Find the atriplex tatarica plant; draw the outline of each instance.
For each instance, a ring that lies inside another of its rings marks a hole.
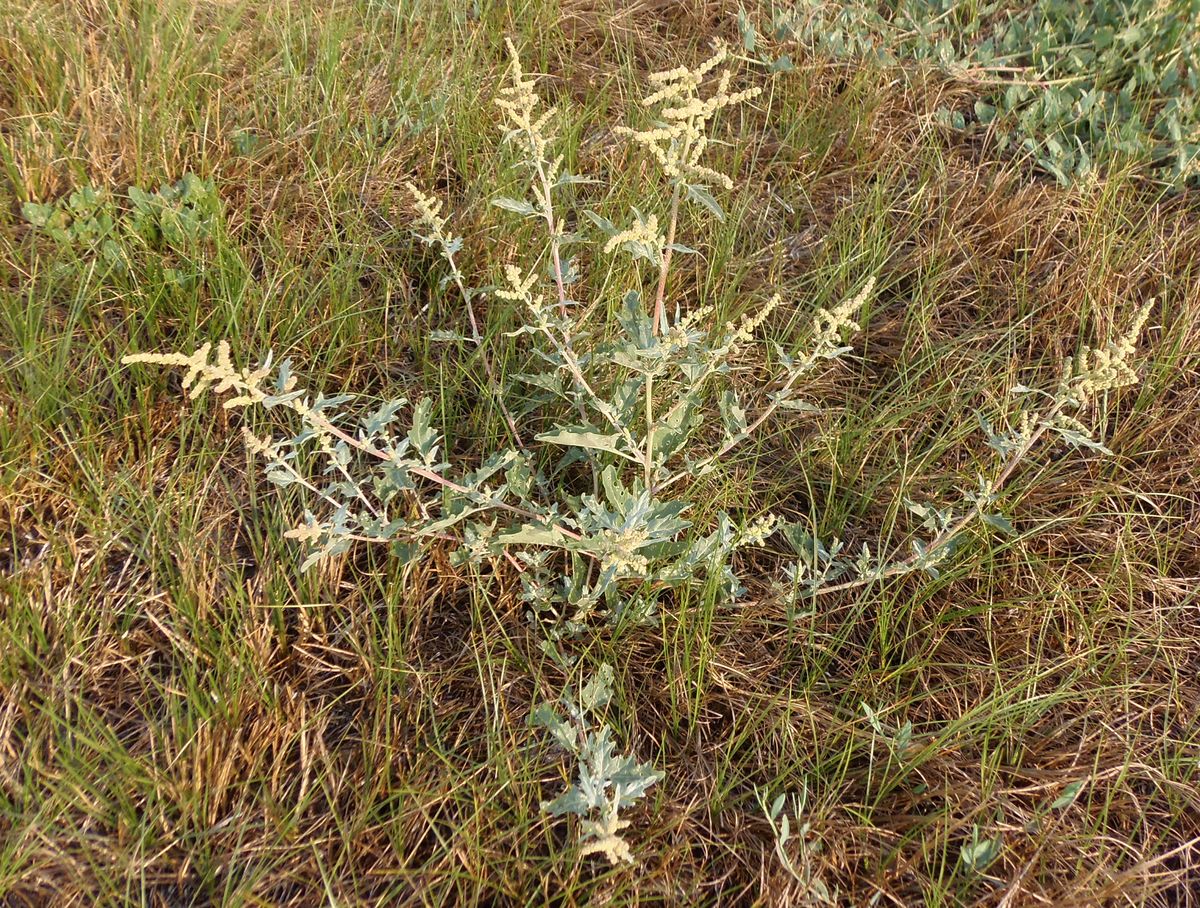
[[[743,401],[728,379],[731,358],[756,345],[755,333],[783,300],[776,294],[734,322],[719,323],[707,304],[680,315],[665,293],[673,258],[695,252],[676,239],[683,204],[724,219],[715,193],[732,188],[731,178],[706,164],[713,124],[723,109],[753,100],[761,89],[734,90],[727,52],[721,49],[698,66],[654,73],[642,105],[650,122],[639,128],[617,129],[653,160],[668,192],[664,212],[634,211],[623,227],[584,211],[602,236],[594,241],[604,255],[627,255],[652,270],[653,298],[626,292],[613,327],[589,323],[594,308],[572,298],[579,272],[563,249],[590,239],[567,231],[560,190],[583,179],[565,171],[555,131],[556,110],[544,109],[512,46],[510,81],[495,100],[504,120],[504,141],[516,148],[528,183],[523,198],[494,198],[497,208],[544,223],[543,247],[526,250],[526,266],[508,265],[493,296],[524,313],[516,334],[531,346],[541,370],[520,378],[544,396],[543,417],[568,414],[531,438],[512,413],[486,350],[480,350],[493,396],[505,417],[514,444],[467,466],[448,463],[433,421],[435,401],[395,399],[364,411],[350,394],[328,397],[303,390],[288,361],[238,366],[225,341],[192,352],[135,354],[123,361],[180,367],[187,394],[228,393],[224,408],[290,412],[294,435],[244,429],[247,445],[261,459],[270,482],[301,487],[309,506],[287,535],[302,547],[301,570],[361,543],[384,544],[412,558],[426,544],[450,545],[457,561],[519,572],[530,619],[542,632],[548,652],[597,623],[644,622],[689,584],[707,584],[729,603],[743,594],[732,554],[778,533],[796,555],[775,578],[794,601],[918,570],[935,573],[976,520],[1008,532],[1012,525],[997,511],[997,497],[1017,466],[1049,439],[1104,452],[1083,421],[1096,395],[1137,381],[1129,360],[1150,308],[1141,309],[1124,336],[1065,362],[1058,386],[1049,392],[1016,386],[1010,412],[983,426],[996,455],[994,469],[955,507],[908,503],[925,528],[904,552],[853,551],[768,515],[745,521],[722,512],[703,526],[691,519],[690,481],[711,470],[781,410],[809,408],[799,395],[802,381],[826,361],[842,357],[876,281],[868,274],[843,303],[813,312],[809,330],[793,349],[775,348],[778,376],[760,400]],[[609,680],[603,669],[576,694],[565,692],[557,708],[546,705],[534,714],[580,762],[579,783],[546,808],[582,815],[585,846],[616,861],[630,857],[618,814],[660,777],[648,766],[614,754],[608,727],[588,720],[607,703]],[[417,234],[446,260],[446,282],[461,294],[471,344],[484,345],[474,300],[458,258],[463,247],[437,200],[410,184]],[[567,474],[580,478],[591,491],[573,495]],[[534,263],[547,261],[545,278]]]

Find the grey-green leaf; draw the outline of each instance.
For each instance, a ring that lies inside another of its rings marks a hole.
[[[537,440],[569,447],[576,447],[611,452],[630,459],[634,459],[620,446],[621,436],[617,434],[607,434],[591,431],[564,427],[551,432],[543,433],[536,436]]]
[[[998,836],[994,838],[981,840],[977,838],[978,830],[974,829],[971,841],[963,845],[960,854],[962,862],[970,869],[975,872],[981,872],[1000,855],[1002,847],[1002,838]]]
[[[706,187],[688,183],[687,190],[687,196],[690,201],[701,205],[710,211],[720,222],[724,223],[725,215],[723,209]]]
[[[415,406],[412,426],[408,434],[408,440],[427,465],[432,462],[437,446],[437,432],[431,427],[432,409],[432,398],[425,398]]]
[[[498,197],[491,200],[491,204],[496,207],[516,213],[523,216],[528,216],[537,214],[537,210],[532,204],[527,201],[508,197]]]
[[[556,527],[549,527],[530,523],[497,536],[496,541],[502,544],[509,545],[521,544],[526,545],[536,545],[563,546],[566,540],[561,531]]]
[[[613,668],[605,662],[579,692],[579,704],[582,709],[592,711],[602,708],[608,704],[612,696]]]
[[[1050,810],[1055,810],[1062,809],[1070,805],[1076,800],[1084,785],[1086,780],[1078,780],[1067,785],[1060,796],[1050,805]]]
[[[982,518],[985,523],[995,529],[1007,535],[1012,536],[1019,535],[1008,519],[1002,515],[998,514],[982,514]]]

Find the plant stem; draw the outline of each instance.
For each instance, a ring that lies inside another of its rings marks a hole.
[[[710,464],[724,456],[738,444],[753,434],[780,406],[784,394],[788,391],[798,378],[807,373],[817,361],[817,354],[814,352],[801,364],[795,368],[787,380],[776,393],[776,399],[763,409],[753,422],[748,425],[745,431],[730,439],[715,452],[697,463],[691,470],[675,474],[654,487],[653,492],[657,493],[688,475],[696,475]],[[700,381],[706,380],[709,373],[706,373]]]
[[[560,256],[558,226],[554,216],[552,197],[552,189],[546,174],[544,164],[539,158],[534,161],[542,189],[544,217],[547,223],[550,240],[550,249],[552,264],[558,297],[559,311],[561,316],[566,318],[567,314],[565,284]]]
[[[447,244],[447,237],[438,230],[437,240],[442,249],[443,257],[447,260],[452,276],[464,302],[472,332],[472,340],[479,349],[485,372],[490,384],[490,389],[512,435],[515,444],[523,451],[528,450],[521,438],[514,418],[506,405],[490,359],[485,348],[470,296],[463,282],[461,273]],[[382,214],[375,206],[370,206],[375,214],[391,231],[396,229],[389,219]],[[364,203],[371,205],[364,197]]]
[[[569,337],[564,335],[564,342],[560,343],[549,326],[543,323],[542,330],[561,357],[577,386],[581,390],[594,402],[595,407],[612,427],[619,433],[630,447],[631,451],[636,452],[640,447],[629,431],[607,403],[595,392],[588,382],[569,344]],[[586,413],[583,409],[582,402],[576,400],[582,417],[586,420]]]
[[[525,517],[540,521],[545,519],[535,513],[483,495],[442,476],[434,471],[423,467],[416,466],[410,468],[410,472],[451,490],[478,499],[489,506]],[[301,415],[322,431],[327,432],[358,450],[386,462],[394,462],[391,455],[350,435],[319,414],[303,407],[294,407]],[[577,540],[584,538],[579,534],[561,525],[551,525],[565,537]]]
[[[671,261],[677,226],[678,216],[681,198],[681,183],[677,181],[674,187],[670,211],[668,230],[656,294],[652,326],[652,333],[661,334],[664,326],[665,292],[668,273]]]
[[[566,323],[568,316],[566,292],[559,245],[559,232],[553,209],[552,190],[546,172],[544,162],[536,154],[536,150],[531,140],[530,147],[531,155],[541,186],[543,201],[543,212],[549,233],[550,253],[558,300],[559,314]],[[594,495],[599,493],[599,464],[593,453],[588,451],[588,460],[592,470],[593,488]],[[571,347],[571,337],[564,327],[563,335],[564,359],[568,358],[567,353],[573,354]],[[583,402],[577,398],[574,403],[582,422],[587,423],[587,414]],[[573,370],[577,385],[595,397],[585,382],[580,385],[582,377],[577,370]]]
[[[645,486],[647,490],[651,487],[653,464],[653,375],[647,373],[645,383],[645,409],[646,435],[644,464],[645,472]]]
[[[1010,459],[991,483],[992,493],[997,492],[1011,476],[1016,468],[1046,432],[1048,422],[1058,415],[1064,404],[1060,401],[1040,420],[1040,424],[1027,441]],[[809,594],[814,596],[856,588],[876,581],[908,572],[921,556],[914,554],[892,564],[878,576],[858,579],[816,589]],[[931,553],[944,546],[965,529],[982,513],[982,504],[978,503],[952,525],[938,534],[925,549],[926,553]]]
[[[478,349],[493,396],[513,437],[515,443],[523,452],[528,450],[521,438],[515,420],[504,401],[502,391],[481,336],[469,293],[464,285],[461,273],[448,247],[443,242],[443,251],[451,270],[454,281],[463,297],[472,331],[472,339]]]

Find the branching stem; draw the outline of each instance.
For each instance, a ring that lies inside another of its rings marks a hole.
[[[550,240],[550,252],[557,293],[560,316],[567,318],[567,299],[559,245],[559,226],[554,215],[552,196],[552,191],[543,161],[535,156],[534,163],[541,185],[543,200],[543,214],[546,221]]]
[[[644,465],[644,471],[645,485],[648,490],[651,486],[653,469],[653,374],[647,374],[645,381],[645,419],[646,429]]]
[[[1016,468],[1047,431],[1048,425],[1062,410],[1063,402],[1059,401],[1039,422],[1039,426],[1017,452],[1013,454],[991,484],[991,492],[998,492],[1012,475]],[[890,577],[911,571],[920,558],[920,554],[913,554],[893,563],[878,575],[821,587],[810,592],[814,596],[857,588]],[[952,525],[939,533],[926,547],[926,554],[933,553],[947,544],[964,530],[982,514],[982,502],[974,506]]]
[[[425,467],[413,466],[409,471],[414,474],[451,490],[480,501],[488,506],[539,521],[544,519],[536,513],[481,494],[453,481]],[[361,452],[386,462],[394,462],[391,455],[350,435],[319,414],[306,409],[303,414],[315,427],[343,441]],[[552,527],[557,530],[565,537],[576,540],[584,538],[579,534],[559,524]]]

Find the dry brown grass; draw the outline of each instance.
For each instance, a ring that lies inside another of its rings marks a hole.
[[[617,668],[620,738],[667,774],[635,819],[637,866],[615,870],[577,858],[566,826],[538,814],[567,768],[525,725],[530,708],[564,683],[521,615],[516,577],[473,578],[436,551],[411,571],[358,551],[311,576],[297,575],[280,534],[289,507],[253,477],[229,419],[179,404],[171,389],[132,390],[115,363],[128,344],[186,345],[193,337],[231,333],[245,350],[286,346],[329,388],[421,387],[445,396],[444,418],[465,457],[497,430],[476,376],[421,341],[429,319],[441,316],[428,265],[393,226],[398,181],[419,169],[463,210],[464,230],[483,219],[494,160],[489,116],[476,101],[498,73],[500,30],[526,35],[580,115],[623,104],[626,71],[661,66],[716,33],[732,38],[732,4],[571,1],[466,21],[434,6],[371,19],[365,3],[135,6],[96,2],[0,4],[0,143],[4,145],[0,269],[0,902],[8,906],[803,904],[803,892],[777,862],[752,787],[808,788],[813,866],[847,905],[1200,905],[1200,375],[1200,230],[1195,197],[1159,198],[1120,176],[1066,192],[931,126],[931,112],[962,87],[802,59],[745,125],[741,236],[711,250],[738,279],[724,305],[773,283],[805,297],[876,267],[882,288],[857,360],[813,386],[829,411],[766,440],[755,456],[728,465],[700,496],[714,509],[747,500],[818,521],[860,542],[894,526],[898,490],[944,491],[983,456],[971,416],[1015,380],[1045,379],[1081,336],[1106,336],[1141,299],[1159,297],[1142,387],[1102,414],[1113,460],[1049,459],[1020,478],[1012,495],[1021,539],[973,543],[960,568],[936,584],[906,582],[829,601],[792,624],[767,591],[770,555],[748,604],[732,614],[685,602],[654,626],[582,644],[580,655]],[[75,185],[152,184],[190,169],[216,176],[228,215],[204,285],[186,300],[151,286],[112,285],[26,230],[16,203],[55,197]],[[386,115],[399,82],[446,104],[427,129],[363,138]],[[862,702],[915,725],[915,747],[901,772],[862,718]],[[1005,843],[984,880],[962,874],[957,851],[974,824]],[[585,135],[579,157],[636,185],[631,158],[602,134]],[[520,239],[492,231],[470,241],[474,261],[500,263]],[[678,285],[685,298],[711,293],[712,277],[699,267]],[[262,134],[254,154],[237,155],[227,137],[238,127]],[[1046,808],[1075,779],[1087,782],[1074,805]],[[805,316],[803,305],[777,320],[782,338]]]

